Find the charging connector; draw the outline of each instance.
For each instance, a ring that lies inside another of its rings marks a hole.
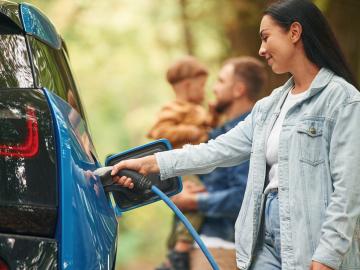
[[[136,190],[143,191],[150,190],[152,185],[151,181],[145,176],[135,171],[126,169],[123,169],[116,174],[119,176],[125,176],[131,178],[133,183],[134,183],[134,189]],[[116,185],[111,176],[112,166],[107,166],[109,167],[103,167],[98,169],[93,172],[95,175],[99,176],[103,185],[103,187],[107,187],[112,185]]]
[[[151,181],[145,176],[137,172],[132,170],[125,169],[120,171],[119,170],[118,176],[125,176],[131,178],[134,184],[134,189],[140,190],[144,190],[143,191],[151,189],[152,185]]]

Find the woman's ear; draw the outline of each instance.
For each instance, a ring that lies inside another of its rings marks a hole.
[[[302,32],[302,26],[299,22],[295,22],[291,24],[289,32],[290,32],[290,37],[292,42],[294,43],[298,42],[301,38]]]

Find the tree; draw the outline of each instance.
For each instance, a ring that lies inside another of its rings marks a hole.
[[[327,1],[324,12],[330,23],[333,29],[342,49],[349,64],[352,70],[358,81],[360,80],[360,15],[359,17],[360,9],[360,1],[356,0],[337,0],[335,1]]]

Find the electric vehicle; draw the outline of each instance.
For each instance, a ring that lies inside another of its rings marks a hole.
[[[118,229],[116,216],[127,210],[155,201],[159,199],[155,194],[148,191],[131,191],[103,181],[95,172],[102,166],[98,160],[78,93],[70,68],[66,45],[52,24],[44,14],[31,5],[0,1],[0,270],[27,269],[114,269]],[[145,146],[136,148],[114,156],[106,160],[106,165],[111,165],[123,159],[143,156],[168,149],[167,141],[161,140]],[[160,182],[158,175],[152,175],[150,180],[169,196],[182,190],[179,177]]]

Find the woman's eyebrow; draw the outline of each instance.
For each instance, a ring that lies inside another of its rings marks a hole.
[[[259,34],[262,39],[264,31],[266,31],[266,29],[262,29],[259,33]]]

